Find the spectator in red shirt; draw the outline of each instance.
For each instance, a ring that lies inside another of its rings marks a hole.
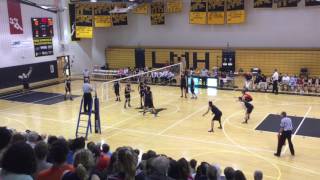
[[[53,162],[53,164],[51,168],[40,172],[38,175],[37,180],[60,180],[64,172],[70,170],[68,171],[72,171],[73,170],[73,166],[67,164],[66,161],[67,155],[69,150],[68,147],[67,143],[65,140],[59,139],[53,143],[49,151],[50,156],[51,155]]]

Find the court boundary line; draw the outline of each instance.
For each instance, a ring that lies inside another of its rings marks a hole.
[[[263,118],[262,120],[257,123],[257,125],[252,129],[255,130],[256,130],[257,127],[268,117],[271,113],[267,113]],[[257,130],[257,131],[261,131],[259,130]]]

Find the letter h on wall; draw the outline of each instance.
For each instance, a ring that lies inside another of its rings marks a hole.
[[[205,68],[208,69],[209,69],[209,52],[206,52],[205,55],[205,59],[203,60],[199,60],[197,57],[197,52],[194,52],[193,55],[193,69],[197,69],[198,66],[197,65],[199,62],[204,63],[205,63]]]

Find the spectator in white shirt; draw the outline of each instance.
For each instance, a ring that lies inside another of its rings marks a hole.
[[[90,72],[87,68],[83,70],[83,72],[84,82],[87,78],[88,81],[90,78]]]
[[[277,71],[277,69],[275,69],[273,75],[272,76],[273,88],[272,92],[276,94],[278,94],[278,88],[279,74]]]
[[[206,87],[207,83],[208,71],[206,68],[202,68],[200,74],[202,83],[203,84],[201,85]]]
[[[292,130],[293,132],[293,127],[291,118],[287,117],[286,111],[281,113],[282,118],[281,120],[279,133],[278,136],[278,143],[277,152],[273,155],[280,157],[281,153],[282,146],[284,145],[286,139],[288,140],[289,148],[292,155],[293,157],[295,154],[295,153],[293,145],[291,140]]]

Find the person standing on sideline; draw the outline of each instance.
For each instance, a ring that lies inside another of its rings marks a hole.
[[[201,73],[200,74],[203,88],[204,87],[208,86],[207,85],[208,71],[205,67],[201,69]]]
[[[282,146],[284,145],[286,139],[288,140],[289,148],[292,156],[296,155],[295,154],[294,148],[291,139],[293,127],[291,118],[287,117],[286,111],[281,113],[282,118],[281,120],[279,133],[278,136],[278,141],[277,152],[273,154],[276,155],[274,156],[280,157],[281,153]]]
[[[273,88],[272,93],[275,93],[277,96],[278,92],[278,87],[279,73],[278,74],[277,69],[275,69],[273,75],[272,76]]]
[[[222,114],[221,110],[220,110],[214,105],[213,105],[212,101],[209,101],[208,105],[209,104],[207,112],[202,115],[204,116],[211,110],[214,115],[215,115],[212,120],[211,123],[211,129],[207,132],[214,132],[213,130],[214,126],[214,122],[215,120],[219,122],[220,126],[219,129],[222,129],[221,120]]]
[[[86,78],[88,80],[90,80],[90,72],[87,68],[83,70],[83,76],[85,82]]]
[[[195,83],[193,77],[193,76],[190,77],[191,81],[190,86],[190,91],[192,95],[191,99],[197,99],[197,97],[195,93]]]
[[[84,112],[87,113],[90,109],[91,111],[92,105],[92,97],[91,93],[93,90],[92,86],[90,84],[89,79],[85,79],[84,82],[83,86],[83,90],[84,106]]]

